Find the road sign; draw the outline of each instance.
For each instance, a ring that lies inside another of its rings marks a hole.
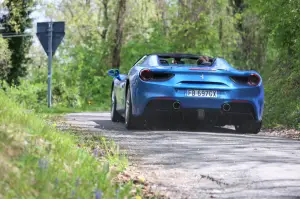
[[[48,38],[49,40],[49,34],[51,31],[49,33],[50,23],[52,23],[52,56],[54,55],[57,49],[64,37],[65,33],[65,22],[40,22],[42,23],[37,23],[37,32],[36,34],[46,53],[48,55],[49,48],[48,42],[49,44]]]
[[[37,32],[36,34],[40,41],[45,51],[48,56],[48,96],[47,94],[48,102],[48,107],[50,108],[52,103],[51,102],[51,90],[52,70],[52,58],[61,42],[65,34],[65,22],[40,22],[42,23],[37,23]]]

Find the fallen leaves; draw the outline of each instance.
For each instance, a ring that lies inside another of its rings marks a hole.
[[[260,133],[261,135],[272,136],[282,137],[289,138],[293,139],[300,140],[300,131],[299,131],[295,129],[289,129],[279,128],[276,128],[272,129],[267,129]]]

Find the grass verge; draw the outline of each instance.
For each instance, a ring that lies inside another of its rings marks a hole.
[[[74,113],[81,112],[94,112],[109,111],[109,105],[105,105],[102,104],[98,105],[87,105],[80,108],[71,108],[59,106],[54,106],[50,108],[44,105],[34,109],[35,112],[37,113],[52,114],[56,115],[57,114]]]
[[[108,142],[102,138],[97,138],[98,147],[93,147],[93,151],[87,150],[92,148],[86,146],[87,142],[80,144],[80,140],[74,135],[67,132],[62,133],[39,117],[33,113],[26,111],[6,97],[2,90],[0,93],[0,128],[0,198],[88,198],[94,198],[98,199],[103,198],[132,198],[132,182],[120,184],[114,183],[112,179],[118,175],[127,165],[127,161],[126,157],[118,152],[118,147]],[[92,156],[90,152],[94,152]]]

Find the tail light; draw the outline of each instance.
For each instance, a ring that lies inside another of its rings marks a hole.
[[[245,84],[247,84],[251,86],[256,86],[260,83],[261,79],[258,75],[254,74],[249,75],[251,76],[231,76],[230,79],[236,83],[241,84],[247,85]]]
[[[260,82],[261,80],[259,76],[255,74],[251,74],[248,78],[248,84],[251,86],[257,86]]]
[[[170,79],[175,75],[171,73],[161,72],[154,72],[148,69],[144,69],[142,70],[141,70],[139,74],[141,79],[144,81],[166,81]]]
[[[141,79],[144,81],[148,81],[152,79],[153,75],[151,71],[152,70],[146,69],[142,69],[144,70],[141,70],[139,74]]]

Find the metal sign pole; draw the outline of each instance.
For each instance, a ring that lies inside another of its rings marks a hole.
[[[48,32],[48,96],[47,94],[48,100],[48,107],[50,108],[52,104],[51,101],[51,88],[52,72],[52,39],[53,25],[52,20],[50,23],[49,21]]]
[[[41,22],[37,23],[37,32],[36,34],[42,46],[48,57],[48,82],[47,99],[48,107],[51,108],[52,106],[52,101],[51,103],[52,95],[51,91],[52,73],[52,59],[55,53],[55,52],[62,41],[65,35],[65,22],[52,22],[52,20],[49,22]]]

